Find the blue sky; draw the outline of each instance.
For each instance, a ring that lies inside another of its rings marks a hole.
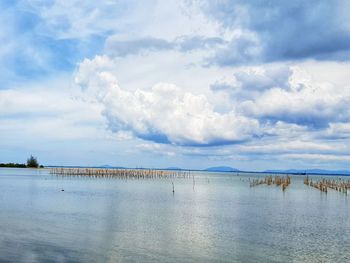
[[[21,0],[17,1],[0,1],[0,133],[1,139],[0,162],[24,162],[30,154],[36,155],[41,162],[47,165],[112,165],[136,167],[159,167],[178,166],[188,168],[203,168],[219,165],[227,165],[246,170],[300,168],[350,169],[350,63],[350,3],[344,0],[314,1],[221,0],[217,1],[194,0],[136,1]]]

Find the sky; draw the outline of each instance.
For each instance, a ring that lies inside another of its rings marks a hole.
[[[133,167],[178,167],[194,169],[225,165],[244,170],[259,171],[270,169],[350,169],[350,15],[350,2],[346,0],[310,1],[250,0],[108,0],[94,1],[72,0],[0,0],[0,162],[24,162],[33,153],[43,165],[107,165]]]

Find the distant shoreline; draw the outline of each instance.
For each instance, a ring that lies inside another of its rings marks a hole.
[[[209,173],[230,173],[234,174],[241,173],[252,174],[250,173],[261,174],[283,174],[295,176],[350,176],[350,170],[349,173],[345,173],[345,171],[339,171],[341,172],[336,171],[326,170],[318,172],[305,170],[303,172],[294,170],[295,171],[275,171],[271,170],[263,171],[243,171],[239,170],[229,171],[225,171],[208,169],[188,169],[176,168],[178,167],[172,169],[172,167],[166,168],[135,168],[125,167],[115,166],[117,167],[109,166],[57,166],[52,165],[48,166],[42,166],[37,168],[83,168],[91,169],[95,168],[106,169],[123,169],[130,170],[128,169],[139,170],[150,170],[148,169],[156,170],[173,171],[171,170],[182,171],[204,172]],[[28,167],[24,164],[10,163],[6,164],[0,163],[0,168],[31,168],[33,167]]]
[[[38,167],[30,167],[25,164],[15,163],[0,163],[0,168],[43,168],[45,167],[41,165]]]
[[[0,167],[9,168],[26,168],[28,167],[24,164],[14,163],[0,163]]]

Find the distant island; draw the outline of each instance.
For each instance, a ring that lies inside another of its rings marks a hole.
[[[218,166],[214,167],[210,167],[203,170],[205,171],[214,172],[237,172],[241,171],[237,169],[232,167],[226,166]]]
[[[31,155],[27,160],[27,162],[26,164],[16,163],[0,163],[0,167],[13,168],[44,168],[44,166],[39,164],[36,157],[35,157]]]
[[[315,169],[307,169],[303,170],[295,169],[289,169],[285,170],[267,170],[263,172],[266,173],[281,173],[286,174],[284,173],[295,174],[304,174],[302,175],[309,174],[328,175],[350,175],[350,171],[348,170],[333,170]]]
[[[27,165],[26,164],[14,163],[0,163],[0,167],[15,168],[27,168]]]
[[[178,167],[168,167],[163,170],[175,170],[173,171],[178,170],[184,170],[182,168]]]
[[[126,169],[125,167],[119,166],[103,165],[99,166],[94,166],[90,168],[98,168],[113,169]],[[80,167],[78,166],[73,166],[76,167]],[[83,167],[85,166],[80,166]]]

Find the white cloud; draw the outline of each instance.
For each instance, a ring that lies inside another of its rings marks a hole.
[[[326,127],[332,122],[350,122],[350,111],[348,106],[350,102],[350,90],[348,86],[335,85],[330,82],[319,82],[313,79],[311,81],[295,78],[290,80],[288,88],[273,86],[260,92],[259,95],[254,98],[243,101],[240,106],[243,113],[248,116],[253,116],[256,118],[275,121],[281,121],[303,125],[315,128],[322,128]]]
[[[143,8],[140,8],[140,4],[136,1],[118,1],[104,0],[96,2],[76,0],[45,1],[39,0],[23,0],[20,4],[21,8],[37,15],[41,18],[42,22],[39,28],[41,33],[61,39],[72,38],[85,38],[94,35],[102,35],[129,27],[130,29],[137,24],[143,21],[152,8],[154,1],[149,0],[147,5],[143,5]]]
[[[173,150],[169,149],[168,150],[166,146],[162,144],[152,143],[140,143],[142,144],[138,144],[136,147],[143,152],[151,153],[159,155],[164,155],[172,157],[176,155],[176,152]]]
[[[335,138],[350,138],[350,123],[330,123],[330,125],[323,135],[325,137],[337,139]]]
[[[281,156],[282,158],[301,159],[309,160],[313,160],[321,162],[339,161],[344,162],[349,162],[350,160],[350,155],[342,155],[322,154],[311,154],[306,153],[302,154],[286,154]]]
[[[324,143],[308,141],[297,140],[291,141],[284,141],[279,140],[272,142],[267,141],[263,144],[259,143],[244,145],[238,147],[238,151],[246,153],[253,153],[278,154],[288,152],[325,152],[323,151],[331,152],[337,150],[337,146],[331,145]]]
[[[213,106],[204,94],[195,94],[184,90],[173,84],[163,83],[158,83],[150,89],[140,88],[133,91],[129,91],[120,87],[114,74],[103,67],[99,70],[99,65],[105,65],[112,62],[106,57],[97,57],[93,60],[85,60],[81,65],[76,77],[77,84],[82,85],[89,97],[96,98],[104,107],[103,113],[107,119],[110,129],[114,131],[129,130],[139,137],[147,140],[184,145],[209,145],[225,143],[232,143],[248,139],[258,132],[258,122],[237,114],[233,108],[228,113],[219,113],[215,111]]]
[[[74,93],[69,87],[69,79],[64,81],[55,79],[51,79],[35,85],[28,83],[23,87],[4,90],[0,90],[0,132],[3,136],[7,136],[11,137],[15,134],[22,138],[28,136],[32,138],[36,137],[56,140],[65,140],[100,137],[105,136],[105,132],[101,115],[101,106],[95,103],[81,101],[76,99]]]
[[[21,0],[19,7],[35,14],[43,21],[39,27],[41,34],[46,34],[60,39],[73,38],[85,38],[94,35],[108,35],[116,33],[120,36],[138,35],[139,37],[146,36],[152,36],[169,40],[179,36],[194,34],[213,36],[218,34],[219,27],[217,22],[213,21],[209,21],[201,11],[199,5],[188,5],[188,1],[184,0],[179,1],[175,0],[162,1],[156,0],[138,1],[134,0],[103,0],[96,2],[77,0],[55,0],[51,1],[35,0]]]
[[[332,137],[339,130],[339,139],[347,135],[346,123],[349,113],[346,107],[349,96],[349,89],[343,89],[340,83],[334,84],[331,76],[328,82],[316,82],[313,75],[306,72],[302,68],[313,68],[308,63],[290,67],[267,64],[265,68],[251,67],[233,71],[230,79],[226,73],[220,75],[215,70],[190,68],[189,72],[196,72],[206,76],[208,84],[213,78],[221,79],[230,84],[220,92],[210,92],[209,84],[200,86],[196,83],[191,87],[191,78],[180,70],[176,68],[177,76],[184,76],[182,84],[186,84],[186,90],[173,84],[159,82],[155,85],[140,86],[141,82],[136,85],[120,85],[115,76],[129,74],[129,78],[143,66],[142,61],[156,59],[157,55],[153,54],[136,58],[135,66],[125,67],[125,61],[105,56],[98,56],[91,60],[86,59],[79,67],[76,76],[76,81],[84,90],[83,97],[99,101],[104,107],[104,115],[108,122],[109,128],[115,132],[126,131],[141,139],[180,145],[213,145],[234,143],[239,141],[252,140],[246,146],[236,147],[242,154],[274,152],[330,152],[339,150],[346,151],[337,144],[322,143],[322,137]],[[165,77],[161,74],[153,79],[154,83]],[[348,65],[344,65],[342,71],[346,70]],[[241,96],[244,90],[247,96]],[[255,78],[249,79],[250,73]],[[141,66],[136,60],[140,58]],[[224,93],[229,92],[229,97]]]
[[[209,37],[219,36],[223,33],[219,24],[215,21],[208,20],[206,16],[202,12],[198,4],[189,5],[189,1],[185,0],[172,0],[164,1],[158,0],[156,4],[151,17],[149,17],[145,24],[142,34],[147,36],[148,35],[169,40],[173,39],[180,36],[189,35],[189,36],[198,35]]]

